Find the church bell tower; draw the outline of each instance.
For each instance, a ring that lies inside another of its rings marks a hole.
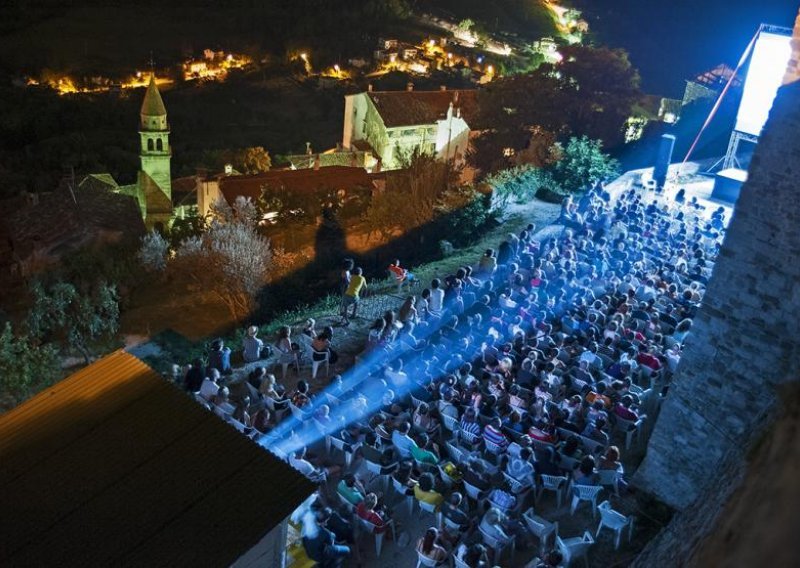
[[[169,126],[167,120],[167,113],[161,96],[155,81],[156,76],[152,75],[140,110],[140,126],[139,131],[141,142],[140,151],[141,171],[148,175],[170,202],[171,200],[171,171],[170,167],[171,155],[171,149],[169,143]]]

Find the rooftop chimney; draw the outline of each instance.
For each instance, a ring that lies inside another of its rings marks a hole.
[[[447,89],[446,85],[440,85],[440,91],[446,91]]]
[[[408,82],[406,86],[406,90],[409,92],[413,91],[414,86],[413,82]]]

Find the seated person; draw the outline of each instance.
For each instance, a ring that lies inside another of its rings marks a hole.
[[[482,461],[478,459],[470,459],[467,463],[465,471],[463,473],[463,482],[472,486],[483,492],[490,488],[490,481],[484,465]]]
[[[533,454],[530,448],[522,448],[518,457],[512,457],[509,461],[506,470],[509,476],[520,482],[524,486],[531,487],[534,483],[534,469],[532,461]]]
[[[510,544],[514,537],[513,533],[511,533],[506,525],[506,517],[497,507],[491,507],[484,515],[480,523],[479,527],[482,532],[492,537],[505,544]]]
[[[444,499],[441,493],[437,492],[435,489],[435,479],[431,473],[425,473],[420,476],[418,484],[414,487],[414,495],[418,501],[434,505],[438,509]]]
[[[434,465],[439,464],[439,458],[431,449],[431,442],[429,437],[425,434],[420,434],[418,438],[419,440],[419,445],[411,446],[410,451],[411,456],[416,462]]]
[[[400,260],[395,260],[388,268],[389,272],[391,272],[397,283],[406,282],[415,282],[416,278],[413,273],[410,273],[407,269],[400,267]]]
[[[211,344],[208,356],[208,367],[216,369],[223,375],[227,375],[232,373],[230,358],[231,352],[230,348],[225,347],[222,339],[219,338],[214,340]]]
[[[433,435],[438,431],[439,427],[438,421],[433,417],[428,404],[426,403],[421,403],[414,412],[412,416],[412,422],[416,431],[423,432],[429,435]]]
[[[290,398],[292,404],[298,408],[302,408],[307,405],[310,401],[309,392],[309,386],[307,382],[303,380],[299,380],[297,384],[297,388],[292,394]]]
[[[484,440],[495,444],[500,447],[500,451],[504,451],[507,447],[509,442],[505,435],[501,429],[501,419],[498,417],[494,417],[484,428],[483,435]]]
[[[417,542],[416,550],[426,558],[435,562],[437,566],[444,564],[448,557],[448,554],[445,548],[439,544],[440,540],[439,532],[436,528],[430,527],[425,533]]]
[[[262,358],[262,350],[264,346],[264,341],[257,337],[258,330],[258,326],[250,326],[247,331],[247,335],[243,340],[243,358],[246,363],[256,362]]]
[[[582,453],[580,447],[580,437],[572,435],[565,441],[558,444],[557,451],[562,455],[578,460],[582,458]]]
[[[321,482],[326,481],[329,475],[338,472],[340,468],[337,466],[332,466],[327,468],[321,467],[317,467],[308,460],[306,454],[306,448],[304,446],[290,455],[289,464],[312,481],[317,482]]]
[[[411,448],[418,445],[409,435],[410,429],[410,424],[407,422],[403,422],[397,429],[392,432],[392,443],[402,459],[411,459]]]
[[[220,373],[217,369],[208,369],[208,376],[203,381],[200,388],[200,396],[206,400],[211,401],[217,394],[220,388],[220,384],[219,383],[221,378]]]
[[[597,485],[598,481],[595,469],[595,460],[593,456],[587,455],[582,459],[578,469],[573,472],[573,483],[576,485],[591,485],[589,486]]]
[[[332,514],[329,509],[325,508],[316,513],[317,527],[316,535],[313,537],[307,537],[303,538],[303,543],[305,551],[309,558],[324,567],[330,567],[337,568],[341,566],[344,558],[348,557],[351,551],[350,547],[342,545],[336,544],[336,539],[334,533],[326,526]]]
[[[450,496],[448,500],[442,503],[440,510],[444,518],[450,521],[454,524],[458,525],[460,532],[464,532],[469,528],[470,522],[470,517],[462,508],[463,498],[462,494],[458,492],[453,492]],[[460,533],[453,536],[461,537]]]
[[[481,432],[480,424],[477,421],[475,408],[469,406],[462,417],[460,425],[461,430],[475,436],[480,436]]]
[[[590,422],[583,431],[582,435],[590,439],[601,443],[605,446],[607,446],[609,442],[608,436],[603,430],[606,424],[605,419],[599,417],[593,421],[595,422]]]
[[[498,508],[504,511],[508,511],[514,509],[517,503],[517,498],[513,495],[507,482],[503,481],[489,493],[489,501]]]
[[[374,493],[368,493],[365,497],[356,507],[356,513],[358,517],[367,521],[375,526],[374,533],[379,534],[384,532],[389,519],[386,513],[377,510],[378,498]]]
[[[194,359],[184,378],[184,387],[187,392],[195,393],[201,391],[202,386],[205,378],[203,364],[201,359]]]
[[[488,553],[487,549],[484,545],[479,543],[468,546],[466,543],[462,543],[456,551],[456,557],[471,568],[484,568],[492,565],[488,557]]]
[[[414,496],[416,487],[418,482],[415,476],[411,463],[407,462],[400,462],[391,477],[397,482],[405,487],[405,496]]]
[[[367,493],[362,483],[352,474],[345,474],[337,486],[337,493],[348,502],[353,505],[357,505],[362,501],[363,501]]]
[[[624,420],[635,422],[640,417],[634,408],[632,408],[633,404],[633,398],[629,395],[624,395],[619,403],[613,408],[613,413]]]

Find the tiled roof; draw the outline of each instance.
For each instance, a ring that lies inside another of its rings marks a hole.
[[[454,108],[460,108],[462,116],[468,124],[477,111],[477,103],[476,90],[452,90],[440,91],[397,91],[367,92],[369,96],[382,118],[387,128],[431,124],[446,117],[449,106],[452,101]]]
[[[171,385],[133,356],[119,350],[64,380],[0,417],[0,552],[0,566],[229,566],[293,511],[315,489],[309,481]]]
[[[263,187],[283,188],[293,191],[311,192],[322,189],[337,189],[367,188],[372,187],[372,182],[365,168],[341,166],[330,166],[317,169],[277,170],[251,175],[221,177],[220,182],[220,190],[230,204],[239,196],[249,197],[255,201],[260,198],[263,192]]]

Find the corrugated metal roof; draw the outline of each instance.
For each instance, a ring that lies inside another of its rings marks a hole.
[[[230,565],[287,516],[315,489],[305,478],[196,403],[133,356],[120,351],[97,361],[0,418],[0,565],[108,566],[113,565],[159,566]]]

